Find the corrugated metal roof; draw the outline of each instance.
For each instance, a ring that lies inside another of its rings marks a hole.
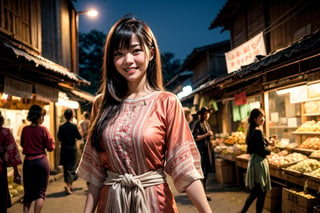
[[[35,67],[41,66],[42,67],[46,69],[44,70],[51,72],[50,74],[58,75],[59,76],[68,81],[79,83],[87,85],[90,85],[90,82],[86,80],[77,74],[76,74],[72,72],[68,69],[45,58],[39,55],[35,55],[31,54],[8,43],[4,42],[0,42],[1,51],[12,51],[15,55],[19,57],[23,57],[25,59],[30,62],[35,63]]]

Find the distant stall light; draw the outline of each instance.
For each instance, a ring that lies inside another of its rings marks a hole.
[[[74,109],[78,109],[79,107],[79,103],[75,101],[69,100],[62,98],[58,98],[58,102],[56,102],[56,106],[61,106],[70,108]]]
[[[8,96],[8,94],[4,93],[2,93],[1,99],[3,100],[7,100]]]
[[[178,98],[180,99],[187,96],[192,93],[192,87],[189,85],[184,87],[183,88],[181,92],[177,94]]]

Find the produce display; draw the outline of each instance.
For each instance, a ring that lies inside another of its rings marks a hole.
[[[307,159],[302,161],[301,161],[294,165],[287,167],[287,170],[290,170],[296,172],[305,173],[309,173],[316,170],[316,169],[320,168],[320,162],[318,160],[314,159]]]
[[[247,145],[245,144],[235,144],[231,146],[223,145],[221,145],[215,146],[214,151],[215,153],[228,154],[232,154],[236,155],[244,153],[246,153],[247,147]]]
[[[306,174],[310,176],[312,176],[316,178],[320,178],[320,168],[317,169],[311,172],[307,173]]]
[[[270,165],[272,165],[278,167],[285,167],[306,159],[308,159],[309,158],[305,155],[300,153],[295,152],[288,154],[288,151],[284,150],[278,153],[273,153],[272,151],[271,155],[268,155],[267,157]]]
[[[320,158],[320,150],[317,150],[313,152],[309,155],[311,156],[309,157]]]
[[[300,126],[300,127],[295,131],[300,133],[307,132],[319,132],[320,134],[320,121],[310,120],[311,121],[307,121]]]
[[[285,189],[291,192],[293,194],[295,194],[303,197],[307,199],[316,199],[317,197],[311,194],[307,193],[306,193],[303,191],[298,191],[287,189]]]
[[[305,105],[305,113],[310,114],[314,114],[319,113],[320,105],[320,101],[314,101],[312,102],[306,102]]]
[[[282,148],[293,149],[299,146],[297,145],[299,144],[295,143],[284,144],[280,141],[278,142],[274,145],[278,148]]]
[[[231,145],[236,144],[245,144],[245,133],[241,132],[234,132],[230,135],[232,136],[227,137],[224,141],[224,143]]]
[[[316,150],[320,149],[320,137],[309,137],[299,145],[299,148],[307,149],[311,149]]]

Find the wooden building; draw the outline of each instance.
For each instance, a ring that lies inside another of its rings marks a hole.
[[[26,118],[27,111],[32,104],[38,104],[42,106],[49,112],[45,119],[44,125],[46,125],[51,132],[53,136],[56,136],[56,130],[62,120],[62,113],[65,108],[74,108],[75,112],[80,113],[79,103],[89,103],[94,99],[91,95],[77,89],[76,86],[81,84],[88,85],[91,83],[78,75],[77,64],[77,45],[76,12],[71,0],[26,0],[12,1],[0,0],[0,93],[1,97],[0,104],[0,110],[7,120],[5,124],[7,127],[11,128],[17,141],[19,140],[17,133],[17,129],[22,119]],[[51,168],[54,169],[59,165],[58,160],[59,152],[49,154]],[[59,144],[57,140],[57,150],[59,149]]]

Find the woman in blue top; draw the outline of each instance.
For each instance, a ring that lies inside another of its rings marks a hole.
[[[247,153],[251,155],[248,163],[247,170],[246,185],[251,191],[249,195],[246,200],[245,204],[241,212],[242,213],[246,212],[254,200],[257,198],[256,207],[256,212],[261,213],[263,209],[266,192],[271,189],[271,183],[270,178],[269,167],[266,155],[269,155],[271,153],[271,149],[269,141],[265,138],[263,132],[262,127],[264,123],[265,119],[263,109],[255,109],[251,110],[248,120],[248,127],[246,135]]]

